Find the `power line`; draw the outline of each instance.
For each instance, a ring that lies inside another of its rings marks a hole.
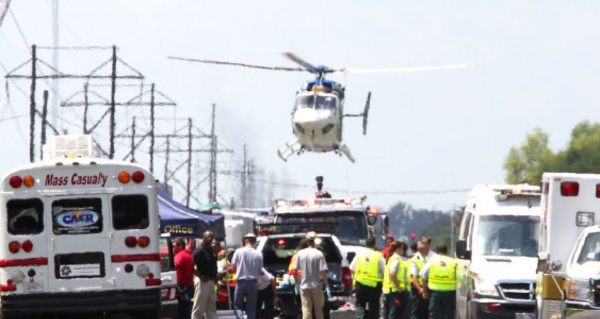
[[[332,188],[328,188],[328,190],[337,192],[353,194],[359,194],[382,195],[419,195],[436,194],[459,193],[467,192],[471,190],[471,188],[457,189],[435,190],[404,190],[388,191],[366,190],[349,190]],[[284,186],[294,188],[305,188],[314,189],[314,185],[301,184],[288,182],[277,182],[261,179],[257,179],[251,178],[252,181],[280,186]]]

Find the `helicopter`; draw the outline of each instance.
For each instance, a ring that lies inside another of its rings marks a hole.
[[[300,155],[304,152],[333,152],[337,154],[346,156],[352,163],[356,163],[348,146],[342,143],[343,117],[362,117],[362,123],[363,135],[366,135],[371,96],[371,92],[368,93],[365,105],[362,113],[352,114],[344,114],[343,110],[345,93],[345,87],[340,83],[325,78],[326,74],[337,72],[364,73],[412,72],[472,67],[472,64],[465,64],[434,67],[420,67],[373,69],[364,69],[344,68],[336,69],[321,65],[312,65],[289,51],[282,54],[297,64],[301,67],[267,66],[235,62],[201,59],[194,59],[168,56],[169,59],[212,64],[235,66],[278,71],[292,71],[309,72],[315,75],[315,79],[304,82],[300,90],[296,92],[295,101],[291,115],[292,129],[297,140],[277,150],[278,156],[285,161],[294,154]]]

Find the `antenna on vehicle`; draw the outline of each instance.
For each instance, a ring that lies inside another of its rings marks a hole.
[[[324,180],[323,176],[318,176],[314,179],[316,179],[318,192],[316,194],[316,198],[333,198],[330,196],[332,195],[327,192],[323,192],[322,190],[323,186],[323,180]]]

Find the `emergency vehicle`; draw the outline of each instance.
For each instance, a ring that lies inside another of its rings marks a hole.
[[[459,233],[456,254],[456,316],[460,319],[472,319],[483,318],[487,319],[514,318],[523,315],[533,315],[535,310],[535,291],[537,256],[537,243],[541,215],[539,186],[524,185],[478,185],[473,188],[467,199]]]
[[[104,313],[129,312],[136,318],[156,318],[161,302],[161,291],[157,195],[155,179],[152,174],[139,165],[127,162],[91,157],[92,137],[57,136],[53,141],[58,144],[51,144],[52,153],[56,155],[39,162],[28,164],[9,171],[0,181],[0,223],[5,228],[0,234],[0,301],[4,318],[26,315],[66,313]],[[83,154],[77,150],[88,149]],[[69,150],[69,145],[78,146]]]
[[[595,217],[600,207],[600,174],[545,173],[541,180],[543,213],[539,252],[537,295],[537,317],[541,319],[556,318],[600,318],[600,234],[599,221]]]
[[[345,258],[350,262],[357,254],[367,250],[365,246],[368,237],[384,237],[388,230],[388,220],[387,215],[382,213],[377,209],[365,205],[366,196],[359,198],[321,198],[299,199],[274,199],[273,204],[273,224],[296,225],[293,233],[312,231],[319,232],[321,228],[328,229],[324,231],[335,235],[341,243]],[[381,224],[376,227],[378,220]]]

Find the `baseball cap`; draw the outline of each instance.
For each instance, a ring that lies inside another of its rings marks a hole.
[[[394,234],[393,233],[389,233],[386,235],[386,239],[390,239],[394,240],[395,238]]]
[[[252,232],[248,233],[243,237],[246,238],[256,238],[256,235]]]
[[[306,237],[307,239],[311,239],[311,240],[316,238],[317,234],[315,233],[317,232],[311,231],[307,233]]]
[[[235,249],[230,247],[231,248],[227,248],[226,252],[227,254],[232,253],[236,252],[235,251]]]

